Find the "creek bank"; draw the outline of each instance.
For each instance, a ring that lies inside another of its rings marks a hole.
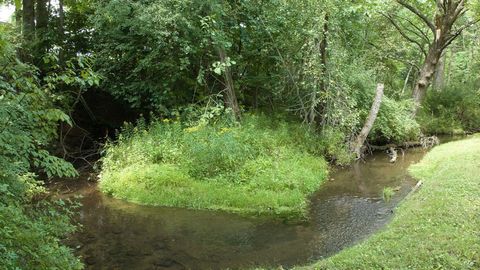
[[[402,203],[392,221],[384,231],[374,235],[361,244],[345,250],[332,257],[309,266],[296,268],[300,269],[460,269],[478,269],[480,265],[480,240],[479,236],[480,220],[480,177],[480,168],[478,164],[480,157],[480,136],[476,135],[472,138],[441,145],[435,148],[419,163],[410,168],[411,174],[423,182],[423,186]]]

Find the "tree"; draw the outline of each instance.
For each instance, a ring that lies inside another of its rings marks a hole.
[[[47,0],[36,0],[36,10],[35,14],[36,26],[35,30],[36,40],[35,49],[35,53],[37,57],[42,57],[48,50],[48,41],[47,34],[48,28],[49,14],[47,6]]]
[[[443,53],[448,46],[461,34],[463,30],[478,22],[478,20],[469,22],[457,27],[454,26],[467,11],[466,4],[466,0],[436,0],[435,5],[436,9],[433,22],[427,15],[414,5],[404,0],[396,0],[397,3],[408,10],[421,20],[431,34],[426,33],[412,22],[404,18],[411,27],[404,27],[396,21],[393,15],[385,15],[402,36],[410,42],[417,44],[425,57],[413,90],[413,98],[415,106],[414,111],[415,116],[427,91],[432,82],[434,75]],[[428,44],[428,49],[423,48],[425,43]]]
[[[22,5],[22,30],[24,46],[25,47],[21,54],[24,61],[30,61],[32,60],[28,53],[28,50],[25,48],[29,48],[32,40],[33,40],[35,32],[35,13],[34,0],[23,0]]]
[[[225,90],[222,90],[224,99],[225,106],[230,109],[231,109],[234,116],[237,121],[241,118],[240,110],[237,99],[234,86],[230,64],[226,55],[224,48],[218,48],[221,65],[224,67],[223,73],[224,77]]]
[[[358,159],[362,158],[363,153],[362,149],[365,141],[371,131],[376,119],[381,106],[382,100],[384,93],[384,84],[378,84],[377,87],[375,96],[371,108],[370,112],[361,131],[357,136],[355,140],[352,144],[352,149]]]

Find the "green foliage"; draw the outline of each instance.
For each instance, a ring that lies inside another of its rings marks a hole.
[[[235,2],[197,1],[149,1],[113,0],[100,2],[92,19],[95,31],[94,49],[98,53],[97,64],[105,78],[103,89],[126,101],[134,108],[170,115],[180,108],[188,108],[193,103],[202,106],[208,104],[209,97],[217,95],[223,91],[222,74],[226,64],[230,67],[240,103],[248,108],[257,107],[264,109],[270,107],[276,111],[287,109],[312,124],[319,122],[328,137],[335,129],[335,142],[344,144],[359,131],[370,108],[376,83],[382,81],[387,82],[387,96],[380,112],[379,121],[369,139],[378,142],[393,141],[398,142],[411,139],[419,134],[418,124],[410,117],[410,103],[400,99],[399,89],[403,86],[404,66],[370,47],[385,40],[380,34],[366,34],[381,21],[382,25],[388,23],[373,12],[374,4],[355,4],[332,0],[328,1],[270,2],[262,5],[249,1]],[[320,42],[327,37],[327,62],[325,67],[319,50]],[[349,158],[340,150],[328,150],[333,159],[345,161]],[[223,64],[219,61],[218,48],[226,49],[228,61]],[[416,60],[419,55],[406,48],[409,57]],[[403,38],[389,33],[393,37],[391,42],[398,42]],[[323,34],[325,23],[330,30]],[[394,5],[384,3],[386,9]],[[341,133],[344,138],[337,138]]]
[[[480,225],[480,201],[478,197],[480,190],[478,161],[480,157],[480,140],[479,136],[465,140],[450,143],[436,147],[419,163],[410,168],[412,174],[423,181],[423,186],[397,209],[395,217],[385,230],[371,237],[363,243],[345,250],[334,256],[310,266],[298,269],[477,269],[480,264],[479,249],[480,251],[480,240],[477,236]]]
[[[208,2],[171,0],[167,1],[147,1],[113,0],[111,1],[98,1],[92,21],[95,29],[94,44],[98,55],[97,66],[105,76],[103,87],[115,97],[125,100],[133,107],[165,112],[192,99],[195,91],[203,79],[206,66],[211,63],[211,55],[214,51],[210,52],[205,49],[209,41],[207,35],[202,30],[200,19],[204,13],[208,13],[209,7]]]
[[[412,116],[413,105],[411,101],[409,100],[396,101],[387,97],[384,97],[379,113],[373,128],[369,136],[373,141],[388,142],[395,142],[399,143],[411,140],[416,140],[420,135],[420,126]]]
[[[59,241],[66,235],[73,232],[75,228],[70,221],[73,214],[71,205],[67,209],[64,201],[40,201],[31,203],[32,195],[38,196],[42,190],[39,184],[29,175],[20,177],[1,175],[0,180],[0,263],[4,269],[83,269],[81,262],[73,256],[72,251]]]
[[[23,173],[35,168],[45,173],[50,177],[54,175],[72,177],[77,175],[72,165],[61,159],[54,157],[45,149],[51,141],[57,134],[57,124],[60,120],[69,123],[69,116],[57,108],[54,103],[57,98],[50,87],[51,83],[43,85],[37,75],[37,70],[32,66],[19,62],[16,56],[15,48],[8,44],[6,32],[0,32],[5,47],[0,48],[5,56],[0,59],[0,65],[6,67],[4,71],[0,76],[0,150],[0,167],[11,170],[9,173]],[[46,77],[44,81],[49,81],[50,77]]]
[[[348,165],[353,159],[353,155],[347,145],[345,141],[345,134],[336,130],[332,128],[324,128],[320,134],[321,140],[320,140],[322,152],[321,153],[326,157],[333,162],[338,165]]]
[[[16,56],[17,52],[11,41],[12,35],[8,28],[0,26],[0,65],[3,69],[0,75],[0,265],[5,269],[83,269],[82,263],[60,242],[66,235],[74,231],[75,227],[70,222],[72,215],[72,206],[62,201],[55,201],[42,199],[46,194],[41,182],[35,181],[37,172],[49,177],[72,177],[78,174],[70,163],[52,155],[49,151],[52,140],[56,138],[59,121],[71,124],[69,116],[59,109],[57,102],[61,103],[63,97],[54,91],[61,84],[88,84],[89,75],[79,76],[70,67],[59,72],[53,64],[51,70],[42,76],[35,67],[21,62]],[[46,63],[52,60],[51,56],[46,56]]]
[[[480,91],[473,85],[460,85],[452,87],[447,87],[442,90],[429,93],[423,106],[419,121],[425,133],[436,134],[455,134],[467,132],[475,132],[480,131]]]
[[[320,154],[324,151],[319,137],[300,125],[270,118],[260,115],[247,115],[241,125],[226,126],[215,124],[191,126],[184,126],[179,122],[166,119],[152,123],[147,127],[141,122],[135,127],[128,127],[121,134],[117,143],[108,145],[103,162],[100,187],[103,191],[116,197],[144,204],[186,207],[193,208],[223,210],[251,215],[269,215],[295,219],[304,218],[308,208],[307,197],[315,191],[327,176],[327,166]]]

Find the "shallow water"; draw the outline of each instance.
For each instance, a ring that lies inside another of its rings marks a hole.
[[[95,184],[84,181],[68,183],[58,190],[65,194],[59,196],[83,195],[79,218],[82,227],[81,231],[72,237],[68,242],[85,261],[88,269],[233,269],[257,266],[282,266],[286,268],[295,264],[305,264],[312,260],[328,256],[362,239],[381,228],[389,221],[396,206],[408,193],[416,182],[407,175],[408,166],[419,161],[426,152],[421,149],[413,149],[400,156],[395,164],[389,164],[387,154],[378,153],[368,158],[366,162],[361,162],[347,168],[337,169],[330,174],[330,178],[312,198],[310,219],[307,223],[297,224],[286,224],[281,222],[258,218],[246,218],[227,213],[173,208],[141,206],[111,198],[100,193]],[[381,195],[384,187],[390,187],[397,190],[392,200],[387,203],[382,200]]]

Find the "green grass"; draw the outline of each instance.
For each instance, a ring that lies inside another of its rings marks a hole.
[[[219,124],[186,127],[179,123],[166,120],[157,122],[147,127],[142,123],[124,130],[117,143],[107,146],[100,180],[100,189],[104,192],[118,198],[141,204],[199,209],[222,210],[247,215],[273,216],[285,219],[304,219],[308,211],[309,196],[318,189],[327,176],[327,164],[322,156],[325,148],[317,135],[298,124],[275,120],[264,116],[247,115],[240,126],[226,126]]]
[[[393,188],[389,187],[385,187],[382,192],[382,197],[385,202],[390,202],[392,197],[394,196],[395,192]]]
[[[469,139],[450,143],[436,147],[419,163],[410,168],[411,174],[424,182],[423,187],[400,206],[393,220],[384,231],[374,235],[364,242],[351,248],[345,250],[334,256],[310,266],[298,269],[480,269],[480,135]]]

